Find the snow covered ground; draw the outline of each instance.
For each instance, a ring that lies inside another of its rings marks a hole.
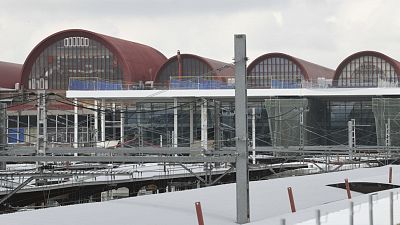
[[[87,225],[91,224],[102,225],[114,224],[119,225],[197,225],[194,202],[201,201],[205,224],[226,225],[236,224],[236,209],[235,184],[217,186],[185,191],[142,196],[99,203],[91,203],[78,205],[57,207],[38,210],[0,215],[0,224],[15,225],[51,225],[55,224],[60,225],[74,224]],[[327,184],[342,183],[346,177],[351,182],[371,182],[388,183],[388,166],[378,168],[367,168],[323,174],[273,179],[264,181],[250,182],[250,189],[251,225],[280,224],[281,218],[285,218],[287,224],[300,224],[305,225],[314,224],[315,210],[320,209],[323,216],[321,224],[348,224],[348,208],[349,202],[345,190],[327,186]],[[367,200],[368,195],[352,192],[355,203],[356,224],[366,224],[368,217],[368,205]],[[388,200],[384,197],[388,195],[388,191],[379,194],[375,201],[377,205],[375,218],[377,222],[387,214]],[[293,190],[297,211],[291,214],[286,188],[290,186]],[[393,166],[393,184],[400,185],[400,166]],[[395,205],[399,203],[397,195],[398,189],[394,189],[395,197]],[[395,210],[395,214],[400,212],[400,205]],[[400,218],[396,217],[395,222],[399,222]]]

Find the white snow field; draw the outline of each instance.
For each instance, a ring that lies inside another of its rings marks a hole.
[[[9,225],[69,225],[73,224],[81,225],[197,225],[196,213],[194,203],[200,201],[202,205],[205,225],[236,225],[236,207],[235,184],[217,186],[191,190],[128,198],[103,202],[58,207],[1,215],[0,224]],[[338,188],[326,186],[327,184],[342,183],[346,177],[351,182],[371,182],[388,183],[389,166],[384,167],[356,169],[352,170],[314,175],[281,178],[254,182],[250,182],[251,225],[279,225],[281,218],[286,218],[286,224],[297,224],[308,225],[314,224],[315,210],[320,208],[322,216],[322,224],[348,224],[348,211],[349,201],[345,190]],[[368,224],[368,195],[352,192],[354,199],[355,224]],[[382,191],[374,198],[376,204],[374,217],[376,221],[389,220],[388,212],[389,202],[387,198],[389,191]],[[297,212],[291,214],[287,191],[289,185],[293,190]],[[395,196],[395,222],[399,222],[400,207],[398,197],[398,189],[393,189]],[[393,166],[393,184],[400,185],[400,166]]]

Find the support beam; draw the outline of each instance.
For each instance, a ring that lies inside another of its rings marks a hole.
[[[247,93],[246,70],[246,63],[247,59],[246,52],[246,37],[243,33],[235,36],[234,44],[235,50],[235,56],[234,60],[235,66],[235,119],[236,141],[237,160],[236,163],[236,193],[237,215],[237,223],[242,224],[250,222],[249,188],[248,156],[247,133]]]
[[[235,162],[235,156],[209,156],[205,157],[201,156],[51,156],[0,156],[0,162],[38,162],[36,161],[45,162],[69,162],[74,161],[89,162],[93,162],[114,163],[121,162],[128,163],[126,162],[135,163],[159,163],[163,162],[176,163],[192,163],[215,162],[219,162],[221,163],[226,162],[231,163]]]
[[[22,183],[19,185],[9,193],[0,200],[0,205],[2,205],[5,201],[11,197],[21,189],[28,184],[34,179],[33,175],[32,177],[30,177]]]

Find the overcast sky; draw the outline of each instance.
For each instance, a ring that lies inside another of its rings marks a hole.
[[[22,63],[35,45],[51,34],[64,29],[81,28],[152,46],[169,58],[175,54],[178,49],[183,53],[191,53],[226,62],[232,62],[233,54],[233,35],[239,33],[247,34],[247,54],[251,61],[263,54],[270,52],[283,52],[325,66],[335,69],[344,58],[359,50],[375,50],[388,55],[400,61],[400,18],[398,14],[400,7],[400,0],[245,0],[240,1],[232,0],[82,0],[1,0],[0,15],[0,61]]]

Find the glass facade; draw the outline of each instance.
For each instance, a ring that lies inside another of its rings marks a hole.
[[[375,119],[374,114],[372,110],[372,103],[371,99],[368,100],[355,100],[327,101],[327,113],[326,117],[327,125],[327,137],[328,143],[326,144],[332,145],[343,144],[348,143],[348,123],[351,119],[355,119],[356,125],[356,145],[377,145],[377,140],[375,124]]]
[[[376,87],[380,86],[385,83],[397,83],[398,79],[394,67],[389,63],[383,59],[373,56],[363,56],[354,59],[344,67],[339,76],[337,82],[337,86],[342,87]]]
[[[16,143],[24,143],[28,145],[32,145],[36,143],[37,127],[37,115],[21,115],[17,116],[8,116],[8,126],[7,135],[9,144]],[[64,115],[48,115],[47,120],[47,131],[49,143],[60,144],[72,143],[74,136],[74,115],[62,114]],[[92,146],[94,138],[94,133],[92,125],[95,118],[90,114],[83,114],[78,116],[78,129],[79,143],[85,146]]]
[[[270,57],[260,62],[249,72],[247,81],[249,87],[254,88],[289,88],[293,87],[294,88],[301,87],[301,83],[304,79],[304,75],[299,67],[295,63],[290,60],[286,58],[278,57]]]
[[[174,127],[174,116],[173,103],[160,103],[155,102],[151,103],[140,103],[134,108],[128,109],[132,112],[139,111],[143,113],[130,113],[126,114],[125,134],[130,146],[159,146],[162,138],[163,147],[172,146],[172,139]],[[235,131],[234,102],[212,102],[208,102],[207,119],[207,126],[208,124],[207,134],[209,142],[208,144],[210,149],[214,147],[217,143],[215,139],[219,136],[219,143],[221,147],[235,146]],[[182,147],[186,147],[190,146],[190,109],[193,109],[193,141],[192,146],[200,146],[201,134],[201,106],[198,101],[197,103],[178,103],[178,146]],[[262,101],[249,103],[249,116],[253,107],[256,109],[256,142],[257,146],[266,146],[270,145],[269,131],[267,114]],[[249,137],[251,140],[251,115],[249,118]],[[217,120],[221,121],[218,127],[215,126]],[[218,136],[216,132],[220,132]],[[139,137],[143,137],[141,141]]]
[[[193,77],[209,77],[213,75],[213,74],[208,73],[213,70],[207,64],[200,60],[195,58],[188,58],[180,56],[182,57],[182,77],[185,77],[185,79]],[[170,82],[171,77],[173,77],[177,78],[179,69],[178,66],[178,60],[174,60],[170,62],[169,62],[167,66],[163,68],[163,69],[158,76],[158,82],[162,83],[163,84],[169,84]]]
[[[33,65],[29,77],[28,89],[53,89],[64,90],[68,89],[69,79],[73,77],[77,78],[100,79],[108,81],[121,81],[123,77],[123,71],[121,63],[111,51],[98,41],[82,37],[71,37],[59,40],[49,46],[40,53]]]

